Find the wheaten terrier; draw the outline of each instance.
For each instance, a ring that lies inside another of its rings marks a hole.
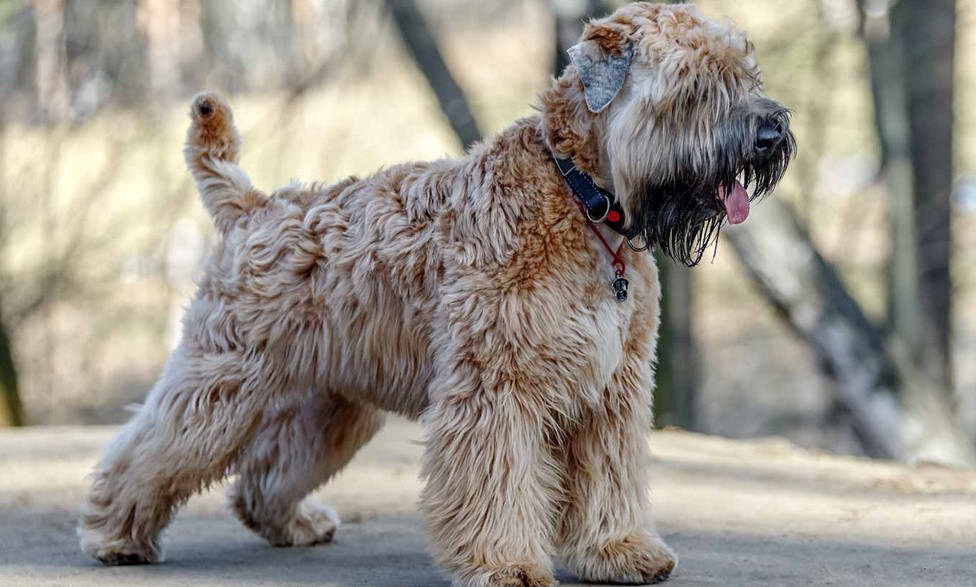
[[[331,185],[290,185],[267,196],[237,166],[240,143],[228,105],[211,93],[195,98],[184,156],[221,238],[185,316],[183,338],[140,411],[116,438],[97,468],[79,528],[83,550],[108,565],[161,561],[160,533],[189,495],[233,472],[232,506],[244,524],[277,546],[329,542],[340,521],[332,510],[302,499],[341,470],[382,425],[384,410],[420,419],[426,428],[422,506],[433,555],[459,585],[554,585],[552,557],[558,554],[582,580],[647,584],[667,578],[677,558],[657,535],[648,516],[647,435],[650,430],[659,284],[649,244],[690,265],[698,261],[725,222],[743,222],[752,199],[769,191],[781,177],[795,147],[784,108],[764,95],[760,75],[745,34],[700,15],[694,7],[635,3],[588,24],[565,72],[541,96],[538,115],[521,120],[459,159],[396,165],[363,179],[352,177]]]

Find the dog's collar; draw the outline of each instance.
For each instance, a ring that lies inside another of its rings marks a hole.
[[[625,221],[624,212],[611,192],[599,188],[589,176],[578,169],[571,160],[558,158],[553,152],[552,157],[559,171],[575,196],[578,206],[587,219],[586,223],[612,258],[611,264],[614,269],[614,276],[610,284],[616,298],[620,302],[627,301],[629,282],[625,277],[626,266],[621,253],[625,243],[631,246],[630,241],[636,234],[635,230],[628,231],[623,228]],[[625,238],[615,251],[597,227],[596,223],[602,223]]]
[[[579,170],[571,160],[557,157],[553,152],[552,157],[560,173],[581,205],[588,220],[593,223],[601,223],[622,236],[629,241],[637,235],[637,231],[633,227],[629,230],[625,230],[625,215],[614,194],[597,186],[589,175]]]

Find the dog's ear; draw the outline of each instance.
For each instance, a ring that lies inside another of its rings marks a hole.
[[[567,50],[580,76],[584,89],[584,95],[587,106],[591,112],[598,113],[605,109],[622,88],[629,70],[634,51],[633,45],[622,28],[611,24],[590,24],[586,26],[580,42]]]

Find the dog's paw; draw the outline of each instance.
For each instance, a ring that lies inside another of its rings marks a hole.
[[[82,550],[87,554],[107,566],[117,566],[151,564],[162,561],[162,554],[158,546],[152,544],[140,545],[131,544],[121,539],[111,539],[94,530],[81,528],[79,532]]]
[[[330,542],[333,538],[336,531],[340,525],[339,515],[332,509],[324,505],[311,501],[306,500],[299,504],[297,513],[287,525],[271,539],[271,544],[278,547],[299,546],[308,546]]]
[[[549,570],[544,568],[539,568],[527,565],[512,565],[491,574],[488,578],[487,586],[496,587],[551,587],[558,584]]]
[[[465,573],[461,576],[456,576],[453,585],[467,587],[552,587],[559,585],[548,568],[529,564],[513,564],[499,568],[477,569],[473,572]]]
[[[624,539],[606,544],[601,548],[579,553],[569,558],[568,562],[580,579],[585,581],[623,584],[655,584],[667,580],[677,564],[677,556],[656,534],[642,533]]]

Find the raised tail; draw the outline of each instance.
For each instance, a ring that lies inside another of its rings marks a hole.
[[[215,93],[201,93],[193,99],[190,114],[192,122],[188,130],[183,152],[187,166],[195,181],[204,204],[212,216],[219,232],[226,234],[244,217],[267,204],[267,196],[253,187],[247,174],[237,165],[241,140],[233,121],[233,113],[225,101]]]

